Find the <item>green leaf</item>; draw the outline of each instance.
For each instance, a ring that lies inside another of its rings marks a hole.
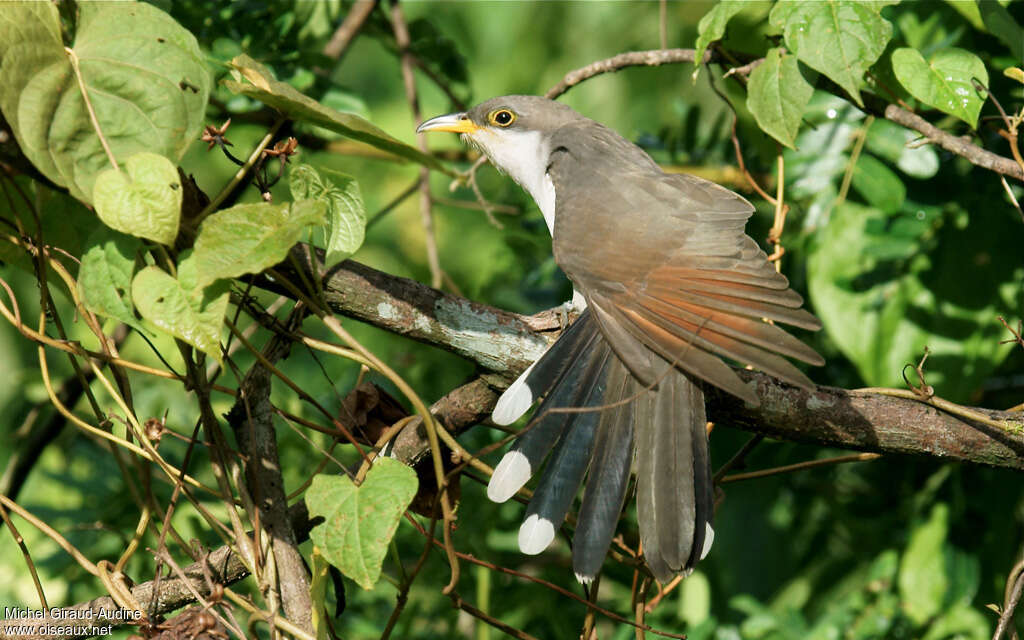
[[[183,192],[178,173],[174,165],[163,156],[147,152],[139,152],[126,159],[122,170],[108,169],[97,175],[93,193],[93,201],[99,218],[108,226],[118,231],[167,245],[172,245],[178,233]]]
[[[322,516],[326,521],[313,528],[310,534],[312,541],[328,561],[365,589],[371,589],[379,578],[384,557],[402,516],[416,494],[418,483],[416,474],[412,469],[394,459],[385,457],[377,459],[361,485],[356,487],[348,477],[340,476],[316,475],[305,495],[311,517]]]
[[[886,120],[875,120],[868,131],[865,147],[873,153],[894,164],[906,175],[920,179],[932,178],[939,170],[939,157],[933,145],[907,146],[920,139],[920,134]]]
[[[101,226],[92,239],[93,244],[82,257],[78,278],[79,295],[87,309],[99,315],[115,319],[137,329],[143,328],[134,314],[131,296],[132,277],[135,265],[135,255],[141,244],[137,239],[113,233]]]
[[[813,93],[813,87],[802,77],[796,57],[788,55],[780,48],[773,48],[767,52],[764,62],[755,68],[750,75],[748,87],[747,106],[754,116],[760,128],[786,146],[792,148],[801,123],[801,119]]]
[[[798,2],[786,0],[776,3],[769,17],[771,23],[781,28],[787,46],[801,62],[829,77],[845,90],[858,106],[863,106],[859,93],[864,84],[863,77],[866,71],[881,55],[892,35],[892,25],[878,14],[879,6],[852,0],[818,0],[811,2]]]
[[[323,170],[331,179],[326,181],[312,166],[304,164],[291,168],[289,175],[289,183],[293,197],[297,200],[307,199],[322,202],[326,205],[328,225],[328,235],[326,245],[325,267],[330,268],[355,253],[363,243],[367,221],[365,208],[357,181],[354,177],[330,170]]]
[[[1006,8],[997,2],[979,0],[977,4],[981,17],[988,32],[994,35],[1009,48],[1013,59],[1020,61],[1024,60],[1024,29],[1015,21]]]
[[[886,213],[893,213],[899,210],[902,206],[906,196],[906,188],[898,176],[882,162],[872,156],[865,154],[859,157],[852,176],[852,185],[868,203]]]
[[[965,401],[1008,354],[1013,345],[999,344],[1006,332],[996,318],[1024,316],[1024,297],[1019,260],[1020,233],[1007,231],[1006,221],[985,211],[971,216],[966,228],[958,228],[950,219],[933,218],[926,234],[929,244],[901,242],[908,245],[901,258],[876,254],[877,238],[896,226],[895,222],[908,215],[929,219],[926,210],[902,213],[895,219],[877,210],[847,202],[835,208],[827,225],[819,230],[810,248],[807,270],[811,301],[830,339],[856,367],[867,386],[904,387],[901,373],[905,364],[918,362],[926,345],[932,354],[926,365],[927,380],[943,398]]]
[[[746,0],[720,0],[715,6],[702,17],[698,25],[698,36],[695,47],[696,51],[694,65],[699,69],[704,54],[708,46],[713,42],[720,40],[724,35],[728,22],[743,9],[746,4]]]
[[[194,257],[183,259],[179,264],[179,280],[154,266],[146,267],[136,274],[131,287],[133,301],[140,314],[159,328],[204,352],[219,362],[221,361],[220,334],[229,300],[229,293],[226,282],[203,290],[188,286],[195,281],[195,264]]]
[[[149,151],[178,161],[201,128],[211,81],[196,39],[162,11],[148,4],[131,2],[80,2],[73,50],[100,131],[119,162],[140,151]],[[61,24],[55,4],[46,2],[7,2],[0,15],[0,106],[24,153],[43,174],[81,200],[89,203],[96,175],[111,165],[84,102],[82,91],[61,38]]]
[[[991,636],[991,618],[987,617],[967,604],[959,604],[942,612],[939,618],[929,625],[927,633],[922,636],[922,640],[988,640]]]
[[[946,4],[956,11],[968,22],[974,27],[979,30],[984,30],[984,23],[981,16],[977,0],[944,0]],[[982,3],[988,2],[990,0],[982,0]]]
[[[916,49],[900,48],[892,53],[892,65],[898,80],[909,93],[922,102],[960,119],[975,127],[985,98],[972,86],[972,78],[976,79],[984,86],[988,87],[988,76],[984,64],[976,55],[963,49],[949,48],[938,51],[927,62]]]
[[[901,560],[898,584],[906,615],[917,625],[922,625],[938,613],[942,608],[945,595],[949,585],[949,577],[946,572],[943,549],[948,531],[948,507],[943,503],[938,503],[934,507],[928,520],[914,530]]]
[[[196,242],[194,257],[198,274],[196,286],[202,287],[219,279],[236,277],[248,273],[257,273],[284,260],[290,248],[298,242],[306,226],[322,223],[326,207],[323,202],[304,200],[289,204],[274,205],[267,203],[237,205],[213,214],[202,222]]]
[[[365,119],[351,113],[343,113],[327,107],[304,95],[286,83],[276,80],[271,71],[248,56],[243,54],[232,60],[231,65],[236,71],[237,79],[222,81],[229,90],[258,100],[295,119],[320,126],[404,158],[435,169],[442,169],[441,164],[434,158],[392,137]]]

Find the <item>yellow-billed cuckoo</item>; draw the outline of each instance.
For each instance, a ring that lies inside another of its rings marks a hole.
[[[803,388],[813,384],[781,355],[819,366],[824,361],[815,351],[765,319],[816,331],[821,324],[801,307],[802,301],[743,229],[754,208],[738,194],[700,178],[663,172],[647,153],[608,128],[559,103],[532,95],[493,98],[466,112],[437,117],[421,124],[417,130],[458,132],[533,196],[552,232],[554,257],[586,304],[580,318],[501,396],[492,416],[495,423],[508,424],[518,419],[543,395],[536,424],[519,438],[497,466],[488,486],[488,497],[501,503],[517,492],[549,457],[518,536],[522,552],[538,554],[552,541],[586,476],[573,544],[573,566],[578,579],[587,583],[597,575],[608,549],[625,498],[631,466],[635,469],[638,518],[643,555],[655,578],[664,583],[677,573],[690,570],[708,552],[712,538],[713,494],[703,394],[697,381],[708,382],[756,406],[760,399],[721,358],[751,366]],[[550,412],[573,407],[592,411]]]

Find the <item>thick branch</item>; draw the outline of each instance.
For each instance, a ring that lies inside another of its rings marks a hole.
[[[976,410],[1008,425],[1006,431],[966,421],[941,411],[925,402],[819,386],[813,394],[751,371],[737,372],[757,388],[763,404],[758,408],[745,407],[741,401],[716,390],[709,390],[709,420],[784,439],[859,450],[924,455],[1024,470],[1024,417],[1014,413]],[[456,389],[442,401],[459,411],[438,416],[454,432],[475,424],[490,411],[496,398],[489,385],[499,388],[519,373],[542,352],[557,324],[557,316],[550,311],[529,318],[433,290],[412,280],[396,277],[348,260],[332,271],[323,284],[331,310],[454,352],[499,375]],[[402,433],[403,459],[416,459],[426,448],[425,440],[411,428]]]

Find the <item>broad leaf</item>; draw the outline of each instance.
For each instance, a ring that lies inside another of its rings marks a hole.
[[[729,21],[745,7],[747,0],[720,0],[715,6],[702,17],[698,25],[698,36],[695,47],[696,51],[694,65],[699,68],[705,51],[710,44],[722,38]]]
[[[179,280],[154,266],[147,267],[138,272],[132,283],[132,298],[138,311],[144,318],[163,330],[204,352],[219,362],[221,362],[220,335],[229,300],[229,292],[225,282],[205,289],[195,289],[189,286],[195,279],[194,259],[184,259],[179,265]]]
[[[258,100],[297,120],[320,126],[368,144],[401,157],[435,169],[442,169],[440,163],[434,158],[392,137],[365,119],[351,113],[343,113],[327,107],[304,95],[288,84],[275,79],[271,71],[243,53],[230,62],[238,78],[223,80],[224,85],[230,90]]]
[[[135,265],[135,253],[142,245],[137,239],[111,232],[101,226],[98,233],[93,239],[94,243],[82,257],[78,278],[78,286],[80,298],[87,309],[99,315],[115,319],[137,329],[141,329],[141,325],[135,317],[131,295],[132,278]]]
[[[351,176],[326,169],[322,170],[330,179],[325,179],[312,166],[303,164],[292,168],[289,174],[289,184],[294,199],[299,200],[307,199],[322,202],[326,205],[328,226],[325,265],[328,269],[355,253],[363,243],[367,221],[365,208],[357,181]]]
[[[320,474],[314,477],[305,497],[311,517],[322,516],[326,521],[312,529],[309,537],[328,561],[365,589],[371,589],[379,578],[384,557],[402,516],[416,494],[418,483],[416,474],[412,469],[392,458],[378,458],[370,469],[363,483],[357,487],[346,477]]]
[[[8,2],[0,12],[0,108],[25,154],[42,173],[83,201],[90,202],[96,175],[111,165],[99,139],[100,132],[119,162],[140,151],[150,151],[178,161],[200,129],[211,84],[204,60],[195,38],[166,14],[149,4],[130,2],[83,2],[78,4],[78,23],[71,53],[65,53],[57,7],[51,2]],[[77,77],[70,61],[74,55],[100,131],[90,118]]]
[[[932,145],[912,145],[919,140],[920,134],[886,120],[875,120],[869,128],[865,146],[869,151],[894,164],[906,175],[920,179],[932,178],[939,170],[939,156]]]
[[[892,53],[892,66],[899,81],[909,93],[922,102],[960,119],[976,128],[979,113],[984,101],[984,95],[974,88],[971,80],[976,78],[983,86],[988,87],[988,75],[983,62],[974,54],[963,49],[949,48],[938,51],[927,62],[917,50],[909,48],[900,48]]]
[[[1022,234],[1007,227],[1007,221],[985,210],[958,224],[953,215],[930,218],[924,209],[918,211],[929,225],[927,233],[917,233],[938,248],[929,251],[900,228],[900,221],[913,212],[891,217],[879,211],[847,202],[834,210],[827,226],[820,230],[810,250],[807,269],[811,302],[829,337],[854,364],[867,386],[905,386],[901,373],[905,364],[918,362],[926,345],[932,354],[926,365],[927,381],[940,396],[957,401],[969,398],[1014,346],[1000,343],[1007,335],[996,316],[1020,317],[1024,311],[1024,287],[1021,283],[1019,253]],[[905,235],[901,247],[879,254],[876,246],[879,236]]]
[[[934,507],[928,520],[914,530],[901,560],[898,584],[906,615],[917,625],[923,624],[941,611],[949,585],[949,577],[946,572],[944,548],[948,531],[949,508],[943,503],[938,503]]]
[[[852,185],[868,203],[886,213],[894,213],[901,208],[906,197],[906,188],[898,176],[882,162],[868,154],[864,154],[859,157],[852,176]]]
[[[786,146],[793,148],[803,113],[809,102],[814,88],[802,77],[797,60],[794,56],[786,55],[782,49],[775,48],[768,51],[762,64],[755,68],[750,75],[748,87],[747,106],[754,116],[760,128]]]
[[[770,22],[782,29],[787,47],[805,64],[829,77],[846,91],[858,106],[863,106],[859,93],[864,84],[864,74],[883,52],[892,34],[892,25],[878,14],[880,6],[852,0],[816,0],[812,2],[797,2],[793,0],[785,0],[777,3],[770,14]]]
[[[304,200],[289,204],[274,205],[267,203],[237,205],[213,214],[202,222],[195,244],[194,258],[197,271],[196,287],[202,287],[219,279],[232,278],[248,273],[257,273],[284,260],[290,248],[300,239],[305,228],[310,225],[322,223],[326,207],[324,203],[311,200]]]
[[[163,156],[147,152],[139,152],[126,159],[121,170],[110,168],[97,175],[93,193],[93,201],[98,216],[107,226],[127,234],[151,240],[166,245],[172,245],[178,233],[183,192],[178,173],[174,165]]]

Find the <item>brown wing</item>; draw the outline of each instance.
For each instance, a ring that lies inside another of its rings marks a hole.
[[[666,361],[737,396],[756,404],[757,397],[719,357],[750,365],[795,385],[812,386],[809,380],[782,355],[813,364],[823,364],[820,355],[764,318],[815,331],[821,324],[801,307],[803,299],[788,287],[788,281],[769,264],[766,256],[743,230],[754,208],[744,199],[719,185],[690,176],[664,174],[644,153],[614,133],[603,129],[596,135],[580,136],[568,128],[556,134],[548,172],[556,188],[554,247],[556,261],[585,296],[613,350],[640,380],[649,385],[662,375]]]

